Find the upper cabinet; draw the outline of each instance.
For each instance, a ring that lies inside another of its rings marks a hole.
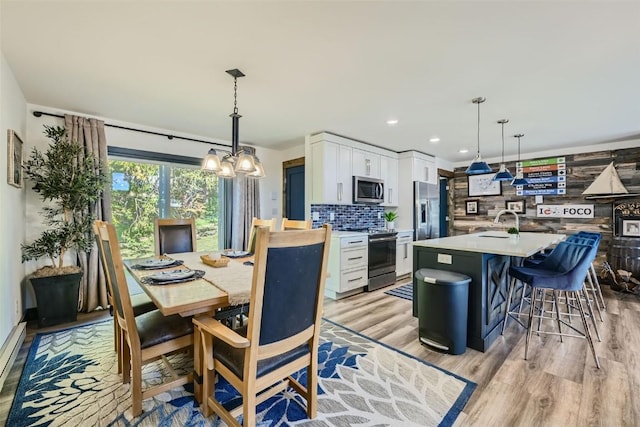
[[[423,153],[412,152],[411,161],[413,181],[419,181],[436,184],[438,180],[437,174],[437,170],[435,162],[435,158],[422,154]]]
[[[328,141],[319,141],[311,144],[310,148],[311,152],[312,179],[311,192],[311,203],[322,204],[352,204],[352,175],[351,171],[352,157],[352,148]]]
[[[378,179],[381,178],[381,155],[360,149],[353,148],[352,167],[353,176],[361,176],[374,178]]]
[[[380,171],[381,175],[380,177],[384,182],[384,190],[385,194],[383,206],[398,206],[398,159],[382,155],[380,157]]]

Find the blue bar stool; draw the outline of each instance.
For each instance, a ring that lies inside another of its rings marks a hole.
[[[536,266],[511,266],[509,272],[512,277],[525,283],[531,287],[531,299],[527,329],[527,335],[525,347],[525,360],[527,359],[530,340],[533,330],[532,326],[534,318],[556,320],[558,332],[543,331],[538,327],[538,333],[559,335],[561,340],[563,336],[567,336],[585,338],[588,342],[597,367],[601,368],[596,354],[582,301],[583,297],[588,301],[584,285],[590,266],[597,252],[597,246],[592,243],[587,245],[561,241],[546,259]],[[582,323],[583,331],[579,330],[561,317],[559,300],[563,293],[567,307],[575,306],[578,310]],[[555,317],[546,317],[543,308],[546,291],[551,291]],[[566,326],[577,334],[564,333],[561,326]]]

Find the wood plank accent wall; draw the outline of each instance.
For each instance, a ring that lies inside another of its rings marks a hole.
[[[450,197],[453,194],[453,202],[450,206],[450,213],[454,220],[450,222],[449,235],[468,234],[513,225],[513,215],[508,215],[501,217],[501,225],[495,227],[493,220],[498,211],[505,208],[505,200],[524,199],[526,204],[526,214],[519,214],[521,231],[550,232],[566,234],[572,234],[578,231],[600,232],[603,237],[597,259],[598,265],[605,260],[613,235],[613,202],[602,202],[584,199],[582,193],[605,168],[609,163],[613,161],[622,182],[630,193],[640,193],[640,150],[636,148],[569,155],[565,156],[567,167],[567,194],[563,196],[544,196],[543,204],[593,204],[595,209],[594,218],[590,219],[558,218],[536,218],[535,196],[519,197],[515,195],[515,189],[507,182],[502,183],[502,196],[469,197],[467,177],[464,172],[466,168],[457,168],[449,184]],[[465,200],[478,200],[479,215],[465,215]],[[515,162],[511,162],[506,164],[511,172],[515,175]],[[497,171],[500,164],[490,164],[492,168]]]

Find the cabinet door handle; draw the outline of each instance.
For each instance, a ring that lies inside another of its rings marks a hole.
[[[429,182],[429,168],[428,166],[424,168],[425,170],[425,181],[428,182]]]
[[[337,199],[340,201],[342,201],[343,191],[343,183],[341,182],[337,184]]]
[[[363,279],[363,276],[360,276],[360,277],[348,280],[349,283],[352,282],[358,281]]]
[[[364,258],[361,256],[357,257],[353,257],[347,259],[350,261]]]
[[[355,244],[364,243],[364,241],[363,240],[360,240],[356,241],[351,241],[347,243],[349,244]]]
[[[371,160],[369,159],[365,159],[366,169],[366,175],[369,176],[370,176],[371,170]]]
[[[389,188],[388,191],[388,203],[391,203],[392,201],[392,188]]]
[[[408,257],[408,243],[407,243],[404,244],[405,250],[404,260],[405,259],[409,258]]]

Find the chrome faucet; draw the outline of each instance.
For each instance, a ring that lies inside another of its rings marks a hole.
[[[514,215],[515,219],[515,226],[519,231],[519,219],[518,215],[515,211],[507,209],[503,209],[498,212],[494,220],[494,224],[498,224],[500,218],[502,214],[506,213],[510,213]]]

